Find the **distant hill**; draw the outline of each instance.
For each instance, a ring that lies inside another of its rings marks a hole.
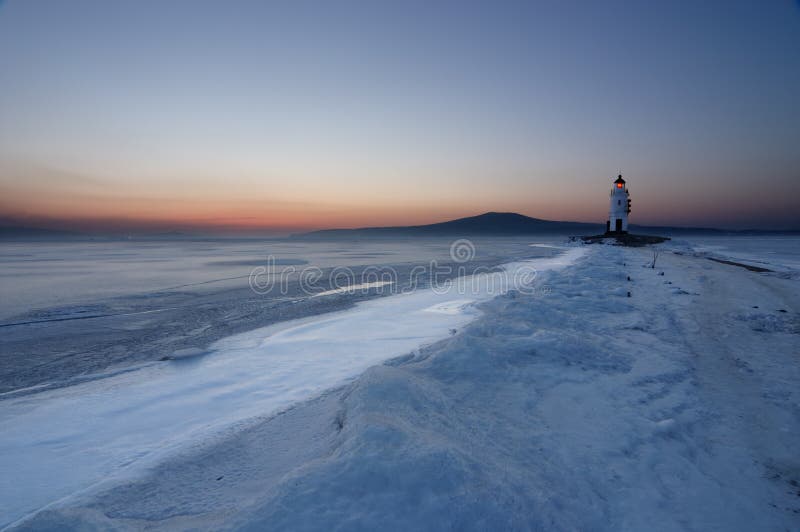
[[[503,236],[549,234],[580,236],[596,235],[605,232],[605,224],[546,220],[530,217],[515,213],[488,212],[479,215],[426,225],[383,227],[369,227],[353,229],[330,229],[292,235],[292,238],[310,239],[319,238],[369,238],[423,236]],[[123,233],[118,232],[100,233],[90,233],[7,224],[6,220],[0,219],[0,241],[119,240],[180,240],[249,239],[274,238],[271,234],[229,234],[199,233],[179,231]],[[680,235],[703,234],[726,235],[767,235],[771,234],[796,235],[800,234],[798,230],[771,231],[765,230],[725,230],[706,228],[632,225],[628,226],[631,233],[655,235]]]
[[[533,234],[591,234],[604,231],[604,225],[588,223],[544,220],[513,213],[488,212],[484,214],[434,224],[411,226],[387,227],[371,227],[355,229],[333,229],[316,231],[294,236],[303,237],[351,237],[355,236],[368,237],[395,236],[441,236],[464,235],[510,235]]]
[[[393,236],[430,236],[487,235],[508,236],[530,234],[550,234],[593,235],[605,232],[605,224],[600,224],[565,221],[553,221],[534,218],[515,213],[488,212],[480,215],[427,225],[387,227],[370,227],[354,229],[333,229],[316,231],[292,236],[299,238],[338,238],[369,237],[373,238]],[[633,233],[668,235],[709,234],[724,235],[773,234],[798,234],[798,231],[770,231],[748,230],[736,231],[704,228],[632,225],[628,228]]]

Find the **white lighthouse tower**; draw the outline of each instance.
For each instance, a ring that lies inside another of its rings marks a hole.
[[[628,229],[628,216],[630,209],[631,202],[629,193],[625,181],[620,174],[617,179],[614,181],[610,195],[610,201],[609,220],[607,221],[606,232],[609,234],[620,234],[627,233]]]

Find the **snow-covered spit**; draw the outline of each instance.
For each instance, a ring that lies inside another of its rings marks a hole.
[[[540,289],[531,294],[512,290],[497,297],[481,292],[468,302],[460,295],[416,294],[419,305],[408,305],[399,295],[359,304],[355,309],[232,337],[216,345],[217,355],[203,359],[203,370],[177,365],[167,381],[126,383],[104,389],[57,391],[4,402],[0,412],[3,516],[24,519],[11,526],[23,529],[304,529],[797,530],[800,526],[800,333],[798,280],[795,276],[754,272],[685,252],[691,246],[674,243],[664,246],[652,269],[653,250],[598,246],[572,249],[536,279]],[[281,360],[276,366],[263,366],[265,345]],[[313,383],[300,390],[289,386],[298,374]],[[155,441],[146,435],[165,430]],[[337,353],[337,365],[324,353]]]

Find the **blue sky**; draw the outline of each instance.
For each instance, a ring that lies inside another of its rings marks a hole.
[[[735,227],[800,227],[800,7],[793,1],[735,2],[402,2],[8,1],[0,4],[0,219],[67,227],[256,227],[282,229],[429,222],[491,210],[519,212],[543,218],[605,221],[608,186],[619,170],[628,178],[634,204],[633,223]]]

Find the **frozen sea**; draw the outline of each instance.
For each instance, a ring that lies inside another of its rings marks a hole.
[[[60,386],[176,354],[201,351],[220,338],[279,322],[329,312],[406,287],[412,281],[423,284],[429,279],[410,276],[421,267],[429,271],[431,264],[450,269],[452,277],[479,268],[491,268],[510,259],[552,255],[546,248],[531,248],[525,239],[475,239],[465,262],[455,264],[450,254],[451,239],[428,239],[377,241],[214,240],[0,243],[0,354],[0,393]],[[254,277],[257,289],[270,280],[275,281],[269,291],[251,289],[251,273],[268,270],[272,275]],[[342,294],[334,290],[354,284],[373,288]],[[378,286],[385,273],[391,273],[392,286]],[[538,239],[545,242],[559,240],[555,238]]]
[[[460,241],[461,251],[454,250],[452,240],[341,242],[143,242],[6,244],[3,256],[3,287],[8,293],[0,343],[5,390],[0,397],[0,423],[7,428],[0,439],[0,462],[31,482],[0,484],[0,521],[6,522],[119,473],[155,461],[172,450],[253,417],[268,415],[347,381],[371,365],[404,354],[446,336],[475,316],[474,304],[509,288],[487,282],[498,276],[497,265],[516,258],[550,266],[559,264],[561,250],[547,245],[563,238]],[[291,269],[286,286],[278,282],[270,293],[257,293],[249,284],[252,271],[272,261],[278,273]],[[479,267],[484,280],[468,287],[455,282],[433,288],[429,273],[434,268],[447,270],[444,281],[468,278]],[[359,283],[366,267],[372,275],[394,272],[390,281]],[[322,274],[314,285],[301,283],[302,273],[311,269]],[[411,276],[413,268],[421,269],[423,276]]]
[[[779,271],[796,272],[800,271],[800,238],[796,235],[778,235],[768,234],[764,235],[716,236],[701,236],[681,237],[688,243],[695,252],[707,254]]]
[[[295,241],[287,239],[263,240],[220,240],[105,241],[69,242],[0,242],[0,284],[3,294],[0,304],[0,321],[9,322],[11,318],[39,313],[72,315],[83,306],[101,305],[108,299],[123,296],[144,297],[183,290],[201,293],[228,288],[245,287],[252,269],[266,264],[268,255],[274,257],[278,266],[300,270],[304,267],[330,268],[382,264],[424,264],[432,260],[449,261],[449,239],[427,239],[379,241]],[[521,253],[527,241],[478,239],[475,243],[476,260]],[[556,237],[543,241],[561,240]]]
[[[793,529],[800,514],[794,491],[800,469],[793,447],[800,436],[798,342],[797,238],[776,239],[766,254],[762,239],[691,238],[666,243],[654,269],[650,250],[570,245],[556,238],[479,241],[469,262],[478,282],[438,291],[424,284],[404,294],[331,292],[260,298],[244,311],[238,302],[261,243],[214,243],[226,256],[205,254],[210,244],[191,242],[178,260],[169,259],[168,242],[136,256],[141,271],[144,257],[162,255],[160,266],[118,290],[86,296],[73,288],[40,292],[42,302],[9,314],[2,356],[12,356],[10,345],[34,346],[45,330],[68,354],[76,347],[63,338],[89,338],[110,327],[113,338],[165,347],[170,360],[136,359],[87,378],[7,392],[0,400],[0,470],[0,522],[34,530],[70,528],[261,529],[470,528],[639,530],[726,529]],[[450,241],[358,243],[356,250],[338,243],[291,243],[299,254],[275,253],[286,265],[304,262],[328,272],[338,266],[388,265],[406,272],[421,261],[448,261]],[[213,310],[194,320],[186,336],[214,340],[196,351],[173,339],[175,331],[204,304]],[[140,313],[114,313],[140,299],[186,306],[187,310]],[[335,303],[276,318],[274,309],[322,300]],[[710,261],[709,257],[763,265],[774,273],[759,273]],[[187,284],[172,276],[185,260],[194,265]],[[220,325],[255,312],[243,330]],[[204,327],[223,327],[224,336],[203,336]],[[81,316],[70,308],[88,309],[99,316]],[[76,327],[75,336],[64,336],[61,327]],[[147,335],[169,335],[160,344]]]

